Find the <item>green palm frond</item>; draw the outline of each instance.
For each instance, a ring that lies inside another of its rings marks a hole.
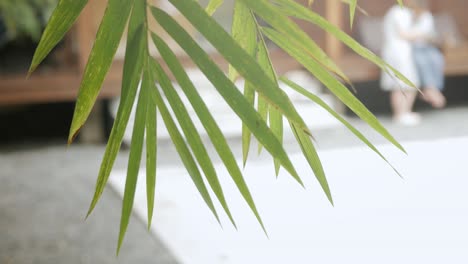
[[[284,118],[288,122],[304,155],[329,201],[333,203],[330,186],[306,124],[285,92],[281,89],[264,38],[270,39],[300,63],[363,120],[400,150],[405,150],[342,82],[350,81],[337,65],[291,18],[295,17],[315,24],[347,45],[358,54],[410,84],[406,78],[382,60],[314,11],[291,0],[235,0],[232,35],[225,31],[211,16],[224,1],[211,0],[206,8],[194,0],[168,0],[194,27],[230,64],[229,73],[225,73],[211,59],[209,55],[177,21],[158,7],[148,5],[146,0],[109,0],[81,83],[69,137],[70,143],[87,120],[113,59],[127,24],[128,30],[120,103],[98,176],[95,193],[89,209],[88,215],[92,212],[104,190],[120,147],[132,108],[136,103],[136,114],[130,152],[123,204],[118,250],[122,244],[131,213],[143,147],[146,139],[146,173],[148,208],[148,222],[150,226],[153,213],[156,178],[156,114],[161,116],[184,165],[206,204],[219,221],[218,213],[213,204],[214,197],[218,201],[234,226],[235,215],[231,214],[228,203],[218,179],[217,173],[188,112],[168,76],[172,76],[188,99],[221,160],[245,201],[266,233],[263,221],[228,143],[205,103],[166,40],[148,28],[149,13],[153,16],[159,25],[185,52],[213,85],[232,110],[242,121],[243,162],[247,162],[251,139],[255,137],[259,143],[259,151],[264,148],[272,156],[277,174],[282,166],[301,186],[303,182],[283,146]],[[34,56],[30,71],[34,70],[71,27],[88,0],[60,0],[49,22]],[[289,86],[328,111],[378,155],[387,161],[369,140],[317,97],[291,81],[280,78]],[[159,62],[150,57],[149,46],[154,44],[169,70],[160,66]],[[234,81],[239,75],[246,80],[243,93],[236,88]],[[351,22],[358,7],[356,0],[349,0]],[[256,18],[262,18],[270,27],[261,27]],[[212,199],[208,187],[215,194]]]

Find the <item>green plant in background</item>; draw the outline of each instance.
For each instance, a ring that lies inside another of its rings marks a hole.
[[[3,23],[6,30],[5,33],[4,41],[8,41],[24,37],[30,38],[35,41],[39,41],[43,29],[54,8],[57,4],[58,0],[0,0],[0,21]]]
[[[180,97],[180,92],[186,95],[203,125],[221,160],[263,229],[265,228],[240,168],[223,134],[200,95],[174,53],[162,38],[148,28],[148,16],[153,16],[156,21],[180,46],[212,83],[218,92],[243,122],[243,159],[245,163],[249,154],[251,136],[255,137],[264,149],[272,155],[277,174],[282,166],[301,186],[301,178],[283,147],[283,130],[289,125],[326,196],[333,203],[331,192],[320,160],[311,138],[312,134],[284,91],[279,86],[281,81],[330,112],[361,140],[381,157],[385,159],[366,137],[312,93],[287,79],[277,77],[264,38],[270,39],[299,62],[340,100],[379,133],[400,150],[405,150],[341,81],[348,82],[346,76],[318,45],[292,21],[292,17],[308,21],[336,37],[358,54],[378,65],[381,69],[411,84],[407,79],[373,53],[360,45],[352,38],[313,11],[313,5],[309,8],[301,5],[292,0],[236,0],[231,35],[226,32],[211,16],[223,0],[212,0],[206,10],[196,0],[168,0],[217,50],[230,63],[229,74],[224,73],[188,33],[165,11],[147,4],[146,0],[109,0],[81,83],[69,137],[70,144],[88,117],[95,102],[104,79],[109,69],[125,28],[128,24],[127,44],[123,72],[120,104],[99,172],[95,193],[87,215],[91,213],[104,190],[120,147],[133,105],[136,104],[136,115],[130,149],[118,244],[119,250],[130,219],[143,147],[146,146],[146,176],[149,226],[153,213],[156,173],[157,133],[156,129],[157,111],[161,115],[181,159],[199,192],[214,216],[219,219],[205,180],[234,226],[235,220],[229,209],[211,159]],[[88,0],[60,0],[49,21],[33,59],[31,67],[32,72],[70,28],[86,4]],[[175,90],[166,70],[149,53],[149,45],[155,45],[170,72],[181,87],[181,92]],[[246,79],[243,95],[233,84],[233,80],[239,75]],[[348,0],[352,18],[357,6],[357,0]],[[261,26],[256,19],[260,18],[270,26]]]

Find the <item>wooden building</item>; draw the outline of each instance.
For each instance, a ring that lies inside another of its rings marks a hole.
[[[39,70],[26,80],[25,73],[8,74],[0,73],[0,105],[5,105],[71,101],[75,100],[84,68],[93,43],[95,34],[105,7],[105,1],[99,0],[91,0],[67,38],[65,49],[72,55],[73,59],[59,67],[46,71]],[[349,14],[347,5],[343,4],[341,0],[315,0],[311,8],[324,16],[354,37],[362,41],[366,35],[372,39],[380,39],[379,34],[372,31],[366,33],[365,27],[370,25],[382,18],[388,8],[395,4],[396,0],[358,0],[359,5],[368,12],[369,16],[357,14],[355,24],[352,31],[349,22]],[[468,0],[432,0],[431,5],[436,15],[445,14],[453,19],[451,27],[456,35],[458,43],[457,47],[447,51],[447,75],[466,75],[468,71],[468,50],[464,42],[468,37],[468,20],[464,14],[468,8]],[[302,27],[332,58],[336,59],[346,74],[355,82],[361,82],[378,78],[379,72],[376,67],[353,53],[337,40],[325,33],[317,27],[308,23],[296,20]],[[100,94],[100,98],[110,98],[119,95],[123,52],[123,44],[117,53],[117,59],[109,73]],[[282,52],[275,51],[272,56],[278,71],[281,73],[291,69],[300,68],[300,65]],[[213,55],[218,63],[225,66],[222,59],[217,55]],[[190,65],[190,60],[181,57],[185,65]],[[305,4],[308,0],[298,0]],[[189,24],[181,19],[181,23]]]

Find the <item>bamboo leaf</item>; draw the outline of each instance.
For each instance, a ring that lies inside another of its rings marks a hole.
[[[131,75],[128,73],[132,70],[130,66],[134,67],[138,63],[134,60],[140,60],[137,68],[142,67],[145,62],[146,64],[146,57],[148,56],[147,39],[147,35],[144,31],[148,30],[146,23],[147,19],[147,5],[146,1],[137,0],[134,4],[131,15],[129,20],[128,27],[126,48],[124,60],[125,62],[129,61],[129,63],[124,65],[124,72],[122,81],[123,85],[122,86],[121,97],[126,97],[129,89],[131,80]],[[129,48],[129,44],[130,45],[129,41],[135,38],[137,36],[141,38],[141,45],[143,53],[141,53],[141,58],[135,55],[135,51]],[[141,26],[142,33],[138,31]],[[143,68],[140,69],[143,71]]]
[[[321,65],[337,75],[342,79],[348,83],[350,83],[350,81],[342,71],[324,51],[319,47],[317,43],[310,38],[299,26],[287,17],[281,9],[265,0],[258,0],[254,1],[248,0],[237,0],[243,2],[256,14],[259,16],[279,32],[283,33],[285,38],[291,39],[301,44],[303,49],[308,51],[307,55],[310,56],[320,63]]]
[[[356,8],[354,8],[362,14],[368,16],[368,13],[365,11],[367,10],[365,10],[357,4],[356,3]],[[356,0],[339,0],[342,2],[346,4],[351,5],[351,2]]]
[[[259,64],[271,79],[278,83],[278,79],[271,60],[269,56],[268,50],[263,36],[260,33],[259,39],[258,52],[257,57]],[[274,107],[266,107],[269,111],[269,120],[270,126],[273,132],[282,145],[283,141],[283,117],[280,111],[279,111]],[[274,159],[274,163],[276,175],[279,175],[280,166],[280,162],[276,159]],[[259,97],[259,105],[260,103],[263,98]],[[261,110],[259,106],[259,111],[262,116]]]
[[[127,49],[123,71],[122,90],[122,94],[121,99],[116,116],[106,148],[106,149],[100,169],[96,184],[95,191],[87,216],[92,212],[98,201],[106,185],[117,155],[119,151],[135,99],[144,63],[146,39],[145,37],[144,26],[142,25],[136,30],[133,39],[128,39],[127,45]]]
[[[263,96],[259,95],[257,99],[257,107],[259,115],[261,116],[265,123],[268,123],[268,118],[269,106],[266,100],[266,99],[263,98]],[[263,146],[259,141],[258,144],[258,149],[257,151],[260,155],[263,148]]]
[[[199,134],[194,124],[193,123],[187,110],[172,84],[169,78],[158,63],[156,61],[152,60],[150,64],[170,105],[181,127],[194,156],[204,173],[206,178],[212,189],[233,225],[236,226],[236,225],[228,206],[220,183],[218,177],[211,160]]]
[[[256,137],[272,155],[274,157],[279,159],[287,171],[301,184],[303,184],[283,147],[255,109],[249,104],[243,95],[239,92],[235,86],[209,57],[197,43],[192,39],[188,33],[169,16],[163,11],[159,9],[153,8],[154,16],[172,37],[186,52],[200,69],[212,83],[231,108],[249,128]],[[273,83],[266,75],[267,83]],[[263,70],[259,69],[262,73],[264,76]],[[257,65],[254,59],[255,66]]]
[[[358,138],[385,161],[401,178],[402,176],[398,171],[383,155],[364,135],[330,107],[319,97],[313,94],[307,90],[295,83],[288,79],[284,78],[280,78],[281,82],[282,81],[294,90],[313,101],[324,109],[328,112],[339,121],[347,128]]]
[[[208,108],[175,55],[163,40],[156,35],[152,34],[154,42],[164,60],[177,80],[182,89],[192,106],[205,129],[213,145],[226,168],[241,194],[251,209],[266,234],[266,230],[256,207],[252,196],[242,174],[240,169],[224,135],[211,114]]]
[[[251,12],[243,3],[239,1],[235,1],[234,8],[231,33],[232,37],[249,55],[253,55],[256,51],[257,33],[256,22]],[[239,74],[233,65],[229,64],[229,78],[233,81],[237,78]]]
[[[145,83],[140,90],[137,106],[131,142],[125,187],[123,199],[122,211],[121,216],[119,237],[118,241],[117,254],[119,253],[129,222],[132,211],[138,175],[141,159],[144,137],[147,106],[148,97],[147,92],[148,83]],[[143,78],[144,81],[148,82],[148,78]]]
[[[349,6],[350,12],[350,23],[351,27],[352,27],[354,23],[354,19],[356,11],[357,5],[357,0],[350,0]]]
[[[174,121],[157,88],[151,90],[150,94],[156,102],[161,116],[164,122],[168,132],[184,165],[188,172],[191,178],[203,199],[219,223],[221,224],[220,220],[202,177],[196,163]]]
[[[281,34],[268,28],[262,28],[262,32],[270,39],[292,56],[299,62],[321,82],[346,105],[363,120],[395,146],[406,153],[404,149],[394,138],[381,124],[375,116],[339,81],[334,78],[334,76],[324,69],[314,60],[304,55],[299,45],[290,40],[283,39]]]
[[[250,56],[255,56],[257,44],[257,34],[256,23],[250,10],[240,1],[235,1],[232,29],[232,37]],[[251,143],[251,132],[245,124],[242,124],[242,140],[243,164],[246,165]],[[246,81],[244,87],[244,95],[249,103],[253,106],[255,101],[255,89],[250,82]],[[229,65],[229,76],[231,80],[235,80],[238,74],[234,66]]]
[[[242,126],[242,143],[243,161],[244,168],[245,166],[246,165],[249,153],[251,142],[251,134],[250,130],[247,125],[243,123]],[[254,107],[255,101],[255,89],[251,83],[249,82],[245,82],[244,91],[244,95],[248,103],[253,107]]]
[[[131,10],[133,5],[134,0],[109,0],[105,13],[97,34],[95,42],[88,60],[80,87],[74,113],[69,135],[68,142],[71,143],[76,135],[87,119],[93,107],[105,77],[111,65],[114,56],[116,52]]]
[[[31,74],[37,67],[66,34],[72,26],[89,0],[60,0],[57,6],[54,10],[43,33],[40,41],[33,57],[29,71]]]
[[[278,89],[278,84],[273,82],[264,72],[253,57],[248,55],[217,22],[207,15],[203,10],[198,3],[192,0],[169,0],[207,39],[224,57],[227,61],[233,65],[236,69],[246,80],[256,84],[256,91],[264,95],[266,99],[281,110],[289,119],[303,129],[308,132],[307,127],[287,96],[282,90]],[[175,39],[181,39],[176,33],[178,25],[168,14],[161,10],[153,7],[152,9],[153,15],[162,27]]]
[[[147,113],[146,118],[146,151],[147,155],[146,160],[146,178],[147,198],[148,230],[151,226],[153,214],[155,194],[156,176],[157,145],[157,107],[154,98],[149,96],[148,101]],[[142,88],[147,90],[154,89],[155,80],[152,77],[152,76],[147,69],[143,79]]]
[[[338,39],[359,55],[375,64],[384,71],[390,73],[390,70],[396,76],[410,86],[415,87],[414,84],[398,71],[392,67],[371,51],[364,47],[350,36],[318,14],[291,0],[273,0],[278,4],[280,9],[285,13],[290,15],[310,22],[318,26]]]
[[[307,160],[323,190],[331,204],[333,205],[333,200],[329,186],[325,174],[324,170],[315,147],[312,142],[310,137],[301,130],[296,128],[294,124],[290,123],[291,127],[296,138],[306,159]]]
[[[217,9],[223,4],[224,0],[210,0],[210,1],[208,5],[205,10],[209,16],[212,16]]]

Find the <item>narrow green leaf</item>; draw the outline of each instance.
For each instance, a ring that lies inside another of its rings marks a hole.
[[[100,90],[105,77],[111,65],[114,56],[116,52],[131,10],[133,5],[134,0],[109,0],[105,13],[97,34],[96,39],[87,63],[79,91],[69,135],[68,142],[71,143],[76,135],[87,119],[93,107]]]
[[[263,97],[264,96],[259,95],[257,101],[257,107],[259,115],[261,116],[265,123],[268,123],[268,118],[269,106],[267,102]],[[258,154],[261,154],[262,148],[263,150],[263,145],[259,142],[258,143]]]
[[[233,225],[236,226],[236,225],[228,206],[220,183],[215,169],[202,140],[196,128],[191,119],[186,107],[177,93],[170,80],[160,65],[152,59],[150,63],[152,70],[155,74],[166,97],[181,127],[194,156],[203,171],[208,182]]]
[[[259,39],[258,52],[257,57],[259,64],[271,79],[278,83],[278,79],[271,60],[269,56],[268,49],[265,42],[264,38],[260,33]],[[280,111],[279,111],[274,107],[266,107],[269,111],[269,119],[270,127],[275,135],[282,145],[283,142],[283,117]],[[276,159],[274,159],[274,164],[276,174],[278,177],[280,168],[280,162]],[[259,105],[261,102],[262,98],[259,98]],[[259,111],[262,116],[260,107],[259,106]]]
[[[177,127],[168,109],[157,88],[151,90],[150,94],[154,99],[170,136],[183,163],[196,187],[204,200],[208,207],[214,215],[218,222],[221,224],[220,220],[202,177],[195,161],[191,153]]]
[[[250,55],[254,55],[256,51],[257,37],[257,33],[256,22],[251,12],[243,3],[239,1],[235,1],[234,8],[231,33],[233,39]],[[229,64],[229,78],[233,81],[238,78],[238,73],[233,65]]]
[[[137,181],[141,160],[144,137],[147,106],[148,99],[147,89],[141,88],[139,96],[136,111],[134,124],[131,142],[125,187],[123,199],[122,211],[121,216],[119,237],[118,241],[117,254],[119,253],[129,222],[132,211]],[[144,81],[148,82],[148,78],[143,78]],[[147,82],[144,86],[145,88],[149,86]]]
[[[209,16],[212,16],[217,9],[223,4],[224,0],[210,0],[210,1],[205,10]]]
[[[257,34],[256,23],[250,10],[240,1],[235,1],[232,28],[232,37],[250,56],[255,56],[257,43]],[[251,143],[251,132],[245,124],[242,124],[242,142],[243,164],[246,165]],[[244,95],[249,103],[253,106],[255,101],[255,89],[251,83],[245,80],[244,91]],[[234,66],[230,64],[229,67],[229,76],[231,80],[236,80],[238,73]]]
[[[240,169],[224,135],[214,119],[205,103],[175,55],[164,41],[156,35],[152,34],[154,42],[164,60],[177,80],[182,89],[192,106],[205,129],[217,152],[222,161],[241,194],[251,209],[266,234],[266,230],[256,207],[254,201],[247,185],[244,179]]]
[[[122,94],[115,120],[101,165],[96,185],[96,190],[87,214],[88,217],[96,205],[106,185],[117,155],[119,151],[135,99],[143,67],[145,54],[145,39],[146,31],[142,25],[137,30],[133,38],[128,40],[127,45],[127,51],[123,71],[122,90]],[[125,95],[124,91],[127,91]]]
[[[313,171],[315,176],[331,204],[333,205],[333,200],[329,186],[319,157],[310,137],[302,131],[296,128],[294,124],[290,123],[291,127],[305,157]]]
[[[350,81],[342,71],[328,55],[322,50],[318,44],[314,41],[294,22],[284,14],[283,10],[265,0],[258,0],[254,1],[248,0],[237,0],[243,2],[256,14],[278,31],[284,34],[284,38],[295,40],[300,43],[304,50],[308,51],[307,55],[312,57],[321,64],[321,65],[337,75],[342,79],[348,83],[350,83]]]
[[[156,103],[153,97],[148,97],[148,103],[146,121],[146,184],[147,198],[148,230],[151,226],[153,214],[155,194],[156,176],[157,145],[157,108]],[[142,84],[142,88],[147,90],[154,89],[155,82],[151,73],[150,75],[147,69],[144,75]]]
[[[250,130],[247,125],[243,123],[242,126],[242,144],[243,162],[244,168],[246,165],[249,153],[251,142],[251,134]],[[244,95],[248,103],[253,107],[254,107],[255,101],[255,89],[253,85],[249,82],[245,81],[244,91]]]
[[[304,56],[302,49],[293,41],[284,39],[281,34],[268,28],[262,28],[262,32],[270,39],[298,61],[346,105],[363,120],[395,146],[406,153],[404,149],[386,129],[381,124],[375,116],[339,81],[330,73],[314,60],[307,56]]]
[[[371,51],[364,47],[350,36],[318,14],[291,0],[274,0],[282,11],[287,14],[312,23],[318,26],[338,39],[359,55],[375,64],[387,73],[393,72],[394,75],[410,86],[415,87],[414,84],[403,75]]]
[[[350,12],[350,25],[352,28],[354,21],[354,19],[356,11],[357,5],[357,0],[350,0],[349,6]]]
[[[248,55],[217,22],[206,14],[197,2],[190,0],[169,0],[205,37],[224,57],[227,61],[233,65],[236,69],[246,80],[256,84],[256,91],[264,95],[266,99],[281,110],[289,119],[303,129],[308,132],[307,127],[287,96],[265,73],[261,68],[253,57]],[[176,40],[183,38],[176,34],[177,28],[183,30],[168,14],[161,10],[153,7],[152,9],[154,17],[165,30]]]
[[[29,72],[32,73],[37,67],[66,34],[72,26],[89,0],[60,0],[57,6],[54,10],[43,33],[40,41],[33,57]]]
[[[249,128],[256,137],[272,155],[274,157],[279,159],[285,168],[298,182],[303,184],[299,177],[283,147],[255,109],[248,103],[244,97],[222,71],[210,58],[198,44],[191,38],[189,34],[168,15],[163,11],[159,9],[153,8],[154,16],[172,37],[186,52],[200,69],[212,83],[231,108]],[[269,84],[274,83],[266,76],[265,76]],[[266,75],[261,68],[262,75]],[[248,54],[242,53],[251,59]],[[299,116],[299,120],[303,123],[302,119]],[[257,65],[254,59],[255,66]]]
[[[280,78],[281,82],[282,81],[294,90],[313,101],[324,109],[344,125],[358,138],[385,161],[401,178],[402,176],[398,171],[383,155],[361,132],[354,127],[347,121],[329,106],[319,97],[313,94],[307,90],[295,83],[288,79],[284,78]]]
[[[368,16],[368,14],[365,9],[364,9],[360,6],[357,4],[356,3],[356,8],[354,8],[362,14]],[[351,5],[351,2],[356,0],[339,0],[342,2],[346,4]]]

